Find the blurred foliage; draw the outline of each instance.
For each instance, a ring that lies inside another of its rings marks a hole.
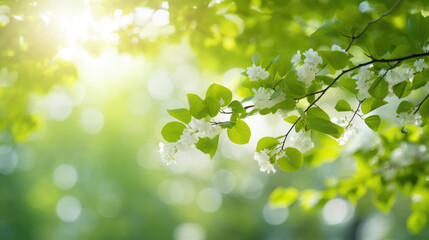
[[[166,51],[169,57],[184,57],[183,43],[189,44],[197,59],[192,64],[206,72],[219,75],[232,68],[244,68],[251,64],[252,55],[259,52],[263,66],[280,55],[277,61],[279,75],[288,72],[292,55],[299,49],[328,50],[332,44],[347,46],[350,37],[363,29],[368,21],[387,11],[395,4],[395,0],[370,0],[372,11],[354,16],[348,30],[320,32],[321,26],[350,17],[348,10],[354,9],[353,15],[361,1],[276,0],[196,1],[185,0],[169,1],[167,8],[164,1],[118,0],[88,1],[62,0],[42,0],[30,1],[0,0],[0,6],[10,6],[10,11],[0,12],[0,20],[9,19],[7,24],[0,23],[0,156],[2,175],[0,179],[0,239],[102,239],[117,238],[180,239],[175,231],[183,222],[194,222],[203,227],[206,239],[329,239],[333,237],[359,239],[394,237],[402,239],[424,239],[429,233],[425,227],[429,198],[427,182],[427,162],[416,162],[404,169],[398,169],[395,179],[386,179],[377,172],[403,142],[414,151],[419,146],[428,144],[428,127],[405,129],[408,133],[404,135],[399,127],[388,128],[383,121],[380,128],[381,142],[353,154],[359,172],[343,176],[340,164],[350,158],[349,154],[341,153],[337,143],[330,136],[314,133],[316,149],[304,156],[303,168],[299,172],[273,176],[268,179],[255,168],[250,169],[248,162],[233,161],[237,156],[214,156],[213,147],[208,142],[203,148],[218,160],[210,162],[210,170],[197,174],[166,171],[162,167],[142,168],[151,159],[160,160],[153,154],[160,127],[157,119],[166,116],[157,109],[165,110],[164,99],[153,99],[146,114],[135,116],[124,110],[134,90],[149,91],[136,80],[129,89],[115,86],[105,79],[100,79],[104,72],[114,72],[121,67],[113,65],[94,67],[95,90],[87,91],[84,107],[73,101],[73,111],[65,118],[54,113],[67,108],[57,91],[71,93],[79,88],[84,62],[68,57],[84,49],[95,58],[100,58],[110,49],[116,49],[121,54],[143,55],[154,62]],[[409,14],[429,11],[425,0],[402,1],[393,14],[376,23],[354,42],[350,52],[360,59],[359,50],[380,58],[389,51],[392,57],[413,53],[420,43],[406,38]],[[215,213],[204,212],[194,204],[198,192],[212,184],[213,169],[228,168],[237,178],[237,185],[231,193],[222,194],[222,207]],[[337,193],[354,203],[359,202],[351,221],[337,225],[326,225],[326,217],[312,210],[325,206]],[[103,111],[105,125],[102,132],[93,136],[81,130],[83,112],[94,105]],[[277,205],[289,210],[289,219],[280,227],[268,224],[264,206],[269,195],[278,186],[288,187],[275,190],[271,197]],[[72,189],[60,189],[52,176],[59,164],[71,164],[78,172],[78,181]],[[58,213],[64,196],[72,196],[79,201],[81,208],[77,220],[67,222]],[[162,200],[163,186],[170,184],[167,192],[176,189],[178,183],[194,198],[186,204]],[[242,97],[252,96],[251,85],[235,87],[230,82],[232,90]],[[168,57],[159,62],[147,64],[141,71],[132,70],[137,76],[147,68],[168,68]],[[164,17],[168,9],[168,24],[153,23],[152,14],[160,10]],[[229,130],[231,126],[225,126],[238,142],[249,142],[250,135],[242,138],[240,133]],[[288,208],[297,199],[308,213],[296,207]],[[340,88],[350,90],[349,81],[338,82]],[[40,101],[48,104],[48,113],[39,110]],[[385,216],[374,212],[372,201],[378,209],[389,213]],[[173,97],[183,100],[184,92],[175,91]],[[332,71],[341,68],[341,62],[327,67]],[[414,86],[417,90],[428,80],[422,75],[419,85]],[[240,187],[246,185],[266,187],[262,190]],[[407,225],[411,233],[423,232],[413,237],[403,229]],[[236,100],[235,108],[242,114],[242,105]],[[287,109],[296,107],[288,98]],[[319,84],[330,82],[321,75]],[[111,97],[106,100],[101,97],[101,91]],[[178,79],[178,89],[186,79]],[[183,44],[176,48],[168,48],[172,44]],[[246,195],[246,191],[256,191],[255,195]],[[327,54],[324,59],[338,59]],[[104,99],[102,104],[96,105],[98,99]],[[325,178],[336,176],[325,183]],[[136,153],[143,148],[141,157]],[[212,97],[220,101],[215,92]],[[371,225],[381,227],[374,230]]]

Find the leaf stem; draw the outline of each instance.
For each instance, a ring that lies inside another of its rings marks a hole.
[[[392,13],[402,1],[403,0],[398,0],[391,9],[387,12],[383,14],[378,18],[368,22],[364,29],[358,34],[356,36],[352,36],[350,41],[349,42],[348,46],[346,49],[347,52],[351,47],[354,41],[355,40],[359,38],[371,25],[377,22],[383,18],[384,17]]]

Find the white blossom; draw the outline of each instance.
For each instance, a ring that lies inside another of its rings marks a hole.
[[[312,82],[315,78],[316,74],[318,71],[318,65],[320,65],[323,61],[321,57],[319,56],[317,52],[312,49],[309,49],[303,53],[304,57],[305,55],[304,64],[297,66],[301,59],[301,54],[299,50],[296,55],[293,57],[291,62],[293,62],[296,67],[297,74],[298,76],[298,80],[305,83],[306,87],[310,87]]]
[[[0,26],[5,25],[7,25],[10,21],[9,17],[6,15],[10,13],[10,8],[8,6],[4,5],[3,5],[1,6],[0,7]]]
[[[268,154],[269,149],[265,149],[259,152],[255,152],[254,157],[254,161],[255,159],[258,163],[261,172],[265,172],[269,173],[271,172],[275,173],[276,171],[274,167],[270,162],[270,158]]]
[[[410,144],[408,144],[404,142],[402,142],[399,148],[394,149],[391,153],[390,158],[391,161],[400,167],[406,167],[413,163],[414,159],[415,159],[418,152],[417,146],[414,147]]]
[[[374,76],[374,72],[369,70],[369,66],[364,66],[359,69],[359,73],[351,78],[356,79],[357,79],[356,83],[357,85],[356,90],[357,88],[359,92],[358,93],[363,96],[363,98],[371,97],[368,91],[371,85],[371,82],[368,81]]]
[[[344,128],[345,128],[345,130],[341,137],[336,140],[339,144],[340,145],[345,145],[348,141],[359,133],[359,129],[355,124],[351,124],[349,125],[347,118],[342,118],[338,119],[336,118],[332,118],[332,122]]]
[[[384,163],[380,170],[381,173],[386,180],[390,180],[394,178],[396,175],[397,170],[396,169],[393,165],[393,164],[389,162],[385,162],[387,163]]]
[[[407,112],[399,113],[397,116],[397,117],[399,121],[402,126],[409,125],[420,126],[422,123],[421,115],[418,112],[414,114],[414,112],[410,111],[412,112]]]
[[[213,124],[209,122],[204,119],[197,119],[193,118],[190,124],[192,129],[195,131],[196,131],[196,136],[203,138],[207,137],[212,138],[219,134],[221,127],[217,125],[213,125]]]
[[[296,67],[298,77],[298,81],[299,80],[305,83],[306,87],[312,86],[311,85],[312,81],[314,80],[318,69],[312,65],[308,63],[304,63],[303,65]]]
[[[299,49],[296,54],[292,57],[291,62],[295,65],[293,66],[297,66],[300,61],[301,61],[301,56],[302,58],[301,53]]]
[[[183,132],[178,142],[177,143],[177,150],[180,151],[186,151],[191,149],[195,147],[195,143],[197,143],[199,139],[197,135],[193,130],[194,129],[186,128]]]
[[[399,83],[407,80],[405,74],[401,71],[397,69],[393,69],[388,71],[385,76],[385,80],[388,82],[389,86],[389,88],[391,88],[395,85]]]
[[[260,66],[256,66],[254,63],[252,66],[247,68],[247,74],[250,79],[250,81],[258,81],[259,79],[264,80],[269,77],[269,73],[264,69]]]
[[[339,145],[345,145],[348,141],[359,133],[359,130],[356,125],[352,124],[346,128],[344,132],[341,136],[337,141],[338,141]]]
[[[318,55],[318,53],[311,48],[310,49],[303,53],[303,54],[306,58],[305,57],[304,63],[308,63],[316,67],[316,69],[318,65],[323,63],[323,62],[322,58]]]
[[[367,2],[369,1],[364,1],[360,3],[358,8],[361,13],[363,13],[370,12],[372,9],[369,3]]]
[[[331,51],[341,51],[347,53],[345,49],[343,49],[338,45],[335,44],[331,46]]]
[[[167,165],[176,164],[175,158],[176,148],[175,143],[170,143],[167,145],[163,144],[165,143],[160,142],[159,145],[159,149],[160,147],[159,154],[160,152],[162,162]]]
[[[314,143],[312,141],[310,136],[306,135],[304,131],[303,130],[296,134],[298,135],[293,135],[290,137],[290,141],[287,142],[287,146],[289,147],[293,147],[297,149],[301,152],[304,153],[309,151],[314,147]]]
[[[271,100],[271,96],[274,92],[274,90],[272,89],[268,89],[261,87],[256,91],[254,89],[255,94],[252,100],[256,109],[261,109],[270,108],[274,106],[274,105],[278,103],[282,100],[284,100],[284,97],[280,96],[275,99]]]
[[[415,67],[417,72],[421,72],[426,68],[428,68],[428,66],[424,61],[424,59],[419,59],[415,61],[414,64]]]
[[[429,50],[429,44],[425,46],[423,46],[423,51],[428,52]]]

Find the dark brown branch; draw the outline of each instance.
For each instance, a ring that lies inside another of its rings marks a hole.
[[[377,22],[383,18],[384,17],[392,13],[395,9],[402,1],[403,0],[398,0],[392,8],[387,12],[383,14],[378,18],[374,20],[368,22],[364,29],[357,35],[352,37],[347,48],[346,49],[347,52],[351,47],[354,41],[355,40],[359,38],[371,25]]]
[[[419,57],[428,56],[429,52],[423,52],[425,53],[421,53],[413,54],[397,58],[387,59],[374,59],[370,61],[363,63],[360,64],[356,66],[342,71],[327,87],[320,91],[319,91],[321,94],[305,109],[304,114],[319,101],[327,91],[330,88],[335,84],[337,80],[341,78],[343,75],[347,73],[368,65],[370,65],[374,63],[383,63],[398,62],[389,68],[389,70],[399,64],[399,62],[410,59]],[[301,118],[300,116],[291,127],[285,135],[282,144],[282,149],[284,149],[284,147],[287,137],[291,131],[291,130]],[[386,72],[384,75],[388,72],[386,70]]]
[[[361,100],[359,100],[358,99],[359,103],[357,107],[356,110],[355,110],[353,115],[347,126],[344,128],[348,128],[351,124],[355,117],[358,113],[359,110],[362,103],[365,99]]]
[[[420,103],[415,106],[417,107],[416,110],[414,112],[415,115],[419,110],[424,102],[429,98],[429,93]]]

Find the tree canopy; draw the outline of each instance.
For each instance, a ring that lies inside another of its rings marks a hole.
[[[382,212],[390,212],[396,199],[405,196],[409,207],[407,226],[410,233],[416,234],[425,229],[429,210],[429,155],[427,147],[429,142],[429,61],[429,9],[425,0],[322,1],[310,0],[284,1],[280,0],[142,1],[137,0],[123,1],[106,0],[102,1],[10,1],[0,0],[0,132],[6,132],[12,136],[2,143],[13,145],[28,142],[43,130],[48,119],[63,121],[68,106],[74,105],[74,100],[55,93],[55,88],[74,96],[79,94],[79,71],[71,56],[76,52],[83,51],[97,58],[110,48],[121,54],[156,58],[164,53],[169,45],[187,43],[195,54],[195,61],[200,68],[222,74],[233,70],[242,72],[236,82],[229,82],[216,78],[206,90],[196,93],[190,92],[177,97],[186,100],[189,105],[167,110],[171,120],[157,130],[165,140],[159,144],[162,161],[167,165],[176,164],[176,155],[196,148],[211,159],[218,155],[225,135],[233,146],[250,144],[254,145],[254,157],[248,161],[267,174],[298,174],[308,168],[318,169],[331,162],[348,161],[347,173],[340,172],[325,181],[324,185],[310,188],[278,183],[269,198],[271,205],[277,207],[291,207],[298,204],[308,213],[321,208],[340,196],[358,206],[363,196],[371,196],[373,205]],[[259,124],[275,125],[274,134],[259,135],[255,145],[251,141],[255,131],[247,122],[256,117],[266,119]],[[87,113],[92,119],[100,115],[95,111]],[[42,108],[38,105],[45,100],[49,102]],[[179,53],[168,53],[181,57]]]

